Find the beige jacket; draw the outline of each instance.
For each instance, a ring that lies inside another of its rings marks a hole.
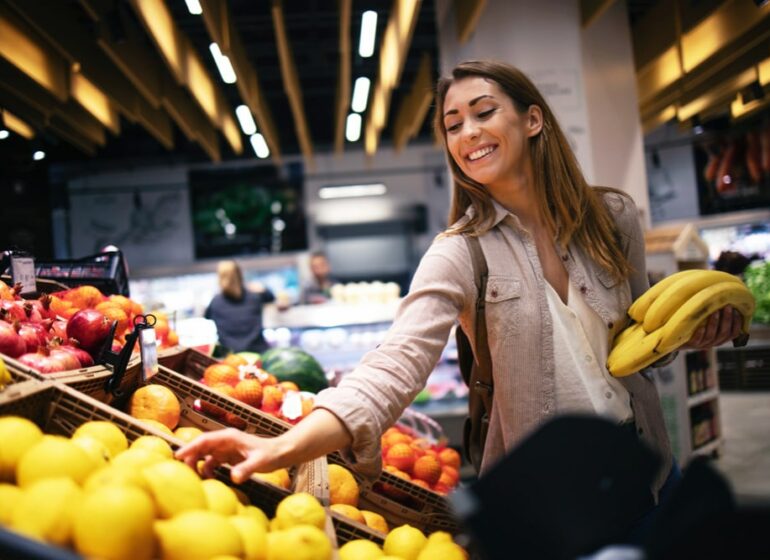
[[[344,377],[339,386],[319,393],[315,405],[333,412],[344,423],[354,438],[348,457],[362,474],[376,476],[381,468],[380,435],[395,422],[425,384],[446,343],[452,326],[458,319],[473,344],[476,293],[470,256],[463,237],[456,235],[436,239],[422,259],[385,340],[376,349],[366,354],[356,369]],[[482,467],[482,473],[555,412],[554,365],[552,323],[546,299],[544,280],[534,241],[517,217],[496,203],[495,225],[479,239],[489,267],[486,311],[495,390]],[[588,305],[605,321],[609,338],[625,326],[627,310],[632,300],[648,289],[643,239],[636,208],[630,199],[613,194],[605,197],[622,234],[623,249],[635,271],[627,281],[616,282],[573,244],[565,252],[557,247],[572,282],[583,294]],[[671,466],[672,456],[656,388],[648,371],[622,378],[629,392],[640,437],[660,453],[664,461],[651,489],[656,496]]]

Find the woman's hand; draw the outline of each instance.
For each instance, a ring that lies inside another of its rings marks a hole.
[[[736,338],[740,333],[743,320],[742,314],[730,305],[724,307],[720,310],[710,315],[695,331],[692,337],[684,347],[686,349],[706,349],[723,344],[728,341]]]
[[[279,438],[265,438],[245,433],[233,428],[228,428],[206,433],[198,437],[178,450],[175,455],[177,459],[183,460],[187,465],[197,471],[197,462],[204,459],[203,474],[207,478],[213,476],[214,470],[217,466],[226,463],[231,466],[231,479],[238,484],[249,478],[253,472],[269,472],[285,466],[280,462],[281,452]]]

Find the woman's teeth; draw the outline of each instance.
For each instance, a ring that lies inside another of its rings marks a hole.
[[[472,152],[467,156],[470,161],[474,161],[494,151],[497,148],[493,146],[489,146]]]

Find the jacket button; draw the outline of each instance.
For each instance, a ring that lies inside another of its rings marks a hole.
[[[567,261],[569,257],[567,256],[569,255],[565,254],[561,256],[563,261]]]
[[[587,289],[585,285],[582,285],[580,288],[580,292],[582,293],[586,293],[587,291]]]
[[[612,329],[614,327],[614,323],[613,322],[609,322],[608,324],[608,328]]]
[[[491,292],[492,297],[497,297],[498,295],[498,291],[496,289],[492,289]]]

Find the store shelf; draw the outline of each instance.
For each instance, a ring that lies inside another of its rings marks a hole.
[[[708,401],[718,398],[719,394],[719,390],[715,387],[698,393],[694,395],[688,397],[688,406],[693,407],[701,404]]]
[[[401,300],[397,299],[386,303],[370,303],[348,304],[329,303],[314,305],[305,305],[295,306],[283,311],[278,310],[274,305],[266,306],[264,310],[263,322],[264,328],[306,328],[310,326],[318,328],[324,328],[392,322]]]
[[[714,439],[703,445],[692,450],[692,455],[707,456],[711,455],[717,451],[717,454],[723,442],[723,438],[719,437]]]

